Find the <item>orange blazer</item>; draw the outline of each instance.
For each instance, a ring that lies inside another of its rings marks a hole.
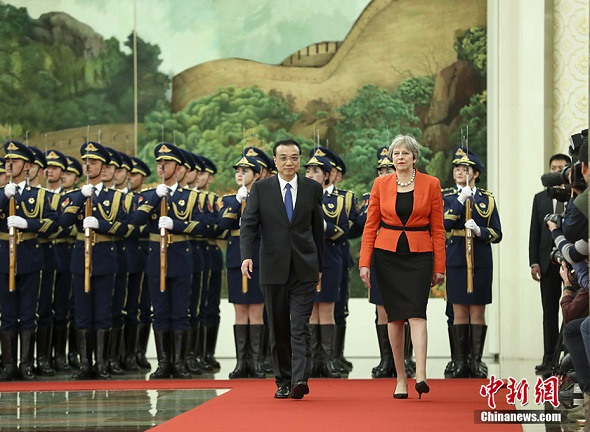
[[[416,171],[414,187],[414,200],[412,213],[405,227],[417,227],[430,226],[430,231],[406,231],[410,252],[433,252],[434,258],[434,264],[433,273],[445,273],[445,231],[443,223],[443,203],[440,182],[437,178]],[[370,267],[373,249],[377,248],[395,252],[402,231],[389,229],[381,227],[381,221],[388,225],[395,226],[403,226],[396,212],[397,189],[396,174],[386,176],[376,178],[370,196],[366,222],[363,231],[360,254],[359,267]]]

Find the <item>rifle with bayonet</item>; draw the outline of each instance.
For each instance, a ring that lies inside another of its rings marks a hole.
[[[84,228],[84,290],[87,294],[91,289],[92,256],[93,243],[94,235],[94,230],[91,228]],[[93,216],[93,200],[94,192],[89,196],[87,198],[85,204],[85,210],[84,214],[85,218]],[[90,185],[89,176],[88,148],[86,149],[86,184]],[[88,147],[88,140],[89,126],[87,132],[87,147]]]

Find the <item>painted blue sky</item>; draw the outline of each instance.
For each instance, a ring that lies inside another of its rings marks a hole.
[[[344,39],[358,17],[370,0],[235,0],[137,0],[137,22],[138,36],[149,42],[160,46],[162,53],[162,72],[175,74],[194,65],[215,59],[233,57],[244,58],[272,64],[279,63],[293,52],[312,43]],[[4,0],[17,7],[26,7],[33,19],[49,11],[63,11],[91,27],[106,38],[114,36],[122,43],[133,28],[133,0]]]

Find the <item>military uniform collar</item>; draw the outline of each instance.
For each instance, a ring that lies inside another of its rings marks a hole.
[[[170,196],[174,196],[173,195],[178,188],[179,186],[178,182],[175,183],[175,184],[170,187]]]
[[[23,181],[17,184],[17,187],[21,194],[28,186],[26,180],[23,180]]]
[[[335,188],[334,187],[333,183],[332,185],[331,185],[324,189],[324,194],[328,194],[329,195],[333,193]]]

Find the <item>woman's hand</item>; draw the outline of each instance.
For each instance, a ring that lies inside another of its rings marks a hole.
[[[440,284],[444,279],[444,274],[442,273],[433,273],[431,283],[431,287]]]
[[[370,268],[368,267],[360,267],[360,277],[363,282],[367,287],[368,289],[372,288],[370,286]]]

